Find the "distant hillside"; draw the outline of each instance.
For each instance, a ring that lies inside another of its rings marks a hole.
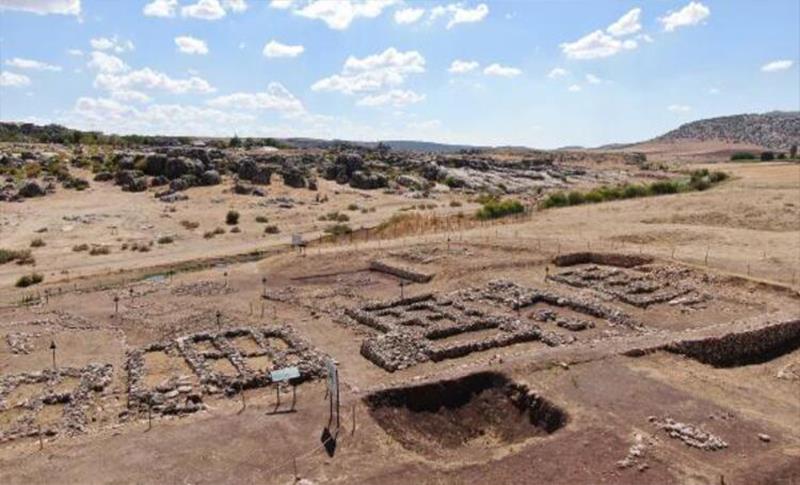
[[[660,142],[674,142],[682,140],[713,141],[721,141],[737,144],[753,145],[773,150],[788,150],[791,145],[800,143],[800,112],[776,112],[761,114],[745,114],[705,119],[685,124],[651,141]]]

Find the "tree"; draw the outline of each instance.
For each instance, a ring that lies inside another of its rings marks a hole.
[[[798,148],[799,147],[795,144],[793,144],[790,148],[790,153],[789,151],[790,157],[790,158],[794,159],[797,158]]]
[[[238,136],[234,135],[229,141],[229,147],[233,148],[237,148],[241,146],[242,144],[241,140]]]
[[[760,158],[761,161],[771,161],[775,159],[775,154],[771,151],[766,151],[761,153]]]

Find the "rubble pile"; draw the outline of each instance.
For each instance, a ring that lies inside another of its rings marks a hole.
[[[657,427],[667,432],[671,438],[678,439],[688,446],[707,451],[714,451],[727,448],[728,444],[720,438],[693,425],[679,422],[667,417],[661,420],[652,416],[647,419]]]

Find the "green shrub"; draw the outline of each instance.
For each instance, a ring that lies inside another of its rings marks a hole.
[[[31,264],[35,261],[30,250],[26,249],[22,250],[18,250],[0,249],[0,264],[4,264],[16,260],[19,265],[27,264]]]
[[[355,211],[359,210],[359,206],[356,204],[354,203],[352,203],[348,205],[347,209],[351,211]]]
[[[24,288],[33,285],[40,283],[44,280],[44,276],[38,273],[31,273],[33,274],[23,276],[18,279],[15,284],[16,287]]]
[[[756,155],[752,153],[748,152],[737,152],[733,154],[732,154],[730,158],[731,161],[748,160],[754,160],[756,159]]]
[[[255,221],[258,223],[268,223],[269,221],[269,220],[266,216],[260,215],[258,216],[256,216]]]
[[[73,252],[79,252],[86,251],[89,249],[89,245],[85,243],[81,244],[79,244],[72,247]],[[123,249],[126,249],[125,245],[123,245]]]
[[[279,228],[275,225],[267,225],[269,226],[265,226],[264,231],[265,234],[276,234],[280,232]]]
[[[111,253],[110,247],[106,246],[94,246],[89,250],[89,255],[93,256],[98,255],[107,255]]]
[[[649,195],[648,188],[642,185],[632,184],[628,184],[623,188],[622,192],[623,198],[633,198],[644,197]]]
[[[456,200],[451,200],[449,204],[450,207],[461,207],[462,205],[462,203],[461,202]]]
[[[345,224],[334,224],[325,228],[324,232],[335,236],[338,236],[352,233],[352,229],[349,225]]]
[[[188,230],[192,230],[197,228],[199,227],[199,223],[194,221],[184,220],[183,219],[180,223],[184,228]]]
[[[679,184],[674,181],[658,181],[650,184],[650,191],[655,195],[675,194],[679,192]]]
[[[578,191],[572,191],[567,195],[568,205],[579,205],[585,203],[586,201],[583,194]]]
[[[549,195],[542,203],[542,208],[563,207],[568,206],[568,199],[566,195],[562,192],[556,192]]]
[[[42,247],[46,245],[46,244],[43,239],[39,238],[36,238],[31,241],[30,246],[36,248]]]
[[[763,161],[771,161],[775,159],[775,154],[771,151],[765,151],[760,154],[760,160]]]
[[[524,206],[518,200],[506,199],[508,200],[491,201],[486,203],[476,212],[476,217],[483,220],[488,219],[494,219],[510,215],[524,212]]]
[[[238,224],[239,219],[240,215],[237,211],[233,210],[231,210],[227,212],[226,217],[226,224],[230,225],[234,225]]]
[[[171,236],[163,236],[157,239],[158,244],[170,244],[174,242],[174,238]]]

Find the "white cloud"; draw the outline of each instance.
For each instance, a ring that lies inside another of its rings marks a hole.
[[[268,5],[272,8],[279,9],[283,10],[291,8],[294,2],[294,0],[271,0],[270,4]]]
[[[131,90],[119,90],[111,93],[111,97],[116,100],[127,102],[136,102],[145,103],[151,101],[151,98],[146,94],[139,91]]]
[[[264,46],[262,53],[265,57],[272,58],[290,58],[300,56],[304,51],[304,47],[301,45],[291,45],[283,44],[274,40],[272,40]]]
[[[123,72],[129,69],[126,63],[119,58],[101,51],[93,51],[91,54],[91,59],[88,63],[89,67],[97,70],[102,73],[106,73],[110,74]]]
[[[80,0],[0,0],[0,10],[15,10],[33,13],[40,15],[54,14],[71,15],[78,16],[81,12],[81,5]]]
[[[123,41],[116,36],[109,38],[105,37],[93,38],[90,41],[91,47],[96,50],[113,50],[117,53],[121,53],[134,50],[134,45],[132,41]]]
[[[330,29],[343,30],[348,28],[354,19],[361,17],[366,18],[374,18],[379,16],[385,8],[397,3],[397,0],[313,0],[302,8],[293,10],[294,14],[307,18],[320,20],[326,23]]]
[[[337,91],[347,94],[376,91],[386,86],[396,86],[404,83],[408,74],[425,72],[425,59],[419,52],[415,51],[402,52],[392,47],[379,54],[372,55],[361,59],[351,56],[346,61],[341,73],[319,80],[311,86],[313,91]]]
[[[143,15],[148,16],[166,18],[175,17],[178,4],[178,0],[155,0],[150,3],[146,4],[143,9]]]
[[[470,72],[478,68],[480,63],[473,61],[457,60],[452,61],[452,62],[448,70],[448,72],[455,74],[462,74]]]
[[[248,7],[246,0],[225,0],[224,5],[229,9],[234,12],[240,13],[246,11]]]
[[[30,78],[24,75],[18,74],[13,73],[5,71],[0,71],[0,86],[5,87],[18,87],[25,86],[30,84]]]
[[[641,8],[634,8],[625,14],[612,24],[606,29],[608,33],[616,37],[628,35],[638,32],[642,27],[640,23]]]
[[[79,49],[68,49],[67,52],[69,55],[76,56],[83,56],[83,51]]]
[[[222,18],[226,15],[226,12],[218,0],[198,0],[197,3],[181,7],[181,16],[205,20],[216,20]]]
[[[777,60],[769,62],[761,67],[761,71],[766,72],[772,72],[784,70],[789,69],[793,64],[793,60]]]
[[[717,95],[721,93],[721,91],[719,88],[713,87],[711,88],[709,88],[708,93],[713,95]]]
[[[691,2],[678,11],[670,13],[658,20],[664,25],[664,31],[671,32],[680,27],[695,25],[701,22],[710,15],[710,9],[700,2],[691,1]]]
[[[146,67],[142,69],[131,71],[124,74],[106,73],[99,73],[95,79],[94,85],[99,88],[105,89],[111,92],[141,89],[156,90],[161,90],[176,94],[181,94],[193,92],[200,93],[211,93],[216,90],[204,79],[194,76],[187,79],[173,79],[165,74]]]
[[[203,55],[207,54],[209,50],[205,41],[189,36],[180,36],[173,39],[180,52],[187,54],[196,54]]]
[[[268,85],[266,92],[248,93],[240,92],[222,96],[209,100],[207,104],[214,107],[221,108],[241,109],[250,110],[273,110],[292,114],[296,114],[305,112],[305,108],[299,99],[298,99],[282,85],[276,82],[273,82]]]
[[[395,11],[394,15],[394,19],[396,23],[401,24],[409,24],[417,22],[423,16],[425,12],[425,8],[406,8]]]
[[[505,77],[514,77],[520,75],[522,71],[517,68],[507,66],[503,66],[497,63],[495,63],[488,66],[483,70],[484,74],[489,75]]]
[[[654,41],[654,39],[648,34],[640,34],[636,36],[636,38],[643,41],[647,43],[653,43]]]
[[[667,108],[670,112],[677,113],[685,113],[691,111],[691,107],[687,105],[673,104],[667,107]]]
[[[589,73],[590,74],[586,74],[586,81],[590,84],[600,84],[604,81],[602,79],[598,77],[593,74]]]
[[[551,70],[547,75],[548,78],[554,79],[558,78],[563,77],[569,74],[569,73],[570,72],[565,69],[558,67],[556,67]]]
[[[431,9],[430,20],[433,21],[440,17],[449,17],[446,28],[449,29],[458,24],[480,22],[489,14],[489,8],[486,4],[482,3],[472,8],[466,7],[461,3],[454,3],[443,6],[437,6]]]
[[[425,95],[416,93],[410,90],[404,90],[394,89],[384,93],[373,95],[369,95],[362,98],[356,103],[360,106],[368,106],[373,107],[377,106],[390,105],[397,108],[420,102],[425,99]]]
[[[29,59],[17,58],[13,58],[5,61],[5,64],[9,66],[21,69],[37,70],[42,71],[61,71],[62,67],[38,61]]]
[[[602,30],[597,30],[572,43],[562,43],[560,46],[563,52],[568,58],[581,60],[607,57],[612,56],[624,50],[630,50],[635,49],[638,45],[636,41],[630,39],[622,40],[606,34]]]
[[[81,97],[76,102],[70,117],[64,121],[72,126],[82,127],[86,129],[98,129],[108,132],[171,135],[195,134],[200,135],[230,135],[238,126],[255,121],[253,114],[232,113],[212,108],[171,104],[160,104],[150,105],[143,109],[124,104],[114,99]]]
[[[580,85],[575,84],[568,86],[568,91],[573,92],[580,92],[582,89]]]

